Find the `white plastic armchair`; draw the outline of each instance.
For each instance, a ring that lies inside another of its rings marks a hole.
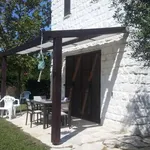
[[[14,104],[13,105],[13,111],[15,117],[16,115],[16,108],[20,106],[20,100],[18,99],[14,99],[14,102],[18,102]],[[20,109],[20,114],[21,112],[21,107]]]
[[[28,100],[31,93],[30,91],[25,91],[21,93],[20,96],[20,101],[23,99],[27,100],[27,98]]]
[[[16,99],[10,96],[4,96],[0,101],[0,103],[4,101],[4,107],[0,107],[1,115],[2,118],[5,110],[6,111],[7,111],[6,115],[9,115],[9,119],[12,119],[13,107],[13,103],[15,100]]]

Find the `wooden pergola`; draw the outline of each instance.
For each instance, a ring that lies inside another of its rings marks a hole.
[[[49,31],[45,31],[43,34],[43,51],[52,50],[53,50],[53,74],[52,99],[53,103],[52,110],[52,127],[51,142],[55,145],[60,144],[60,131],[61,125],[60,127],[61,115],[61,78],[62,58],[62,47],[69,46],[67,45],[75,46],[83,41],[89,40],[91,41],[96,40],[97,37],[104,38],[106,37],[104,36],[111,36],[112,34],[125,33],[127,32],[125,27],[112,27],[110,28],[103,28],[87,29],[73,30]],[[40,50],[41,35],[37,37],[33,39],[34,40],[29,41],[22,45],[11,49],[0,53],[0,57],[2,57],[2,67],[1,88],[1,97],[5,96],[6,92],[6,81],[7,61],[7,56],[18,54],[24,54],[36,52]]]

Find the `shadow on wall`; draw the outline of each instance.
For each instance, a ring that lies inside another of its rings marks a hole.
[[[144,136],[149,136],[150,134],[150,94],[145,87],[141,87],[140,89],[136,91],[134,96],[130,100],[129,105],[128,103],[126,110],[127,108],[127,116],[124,118],[123,123],[124,121],[124,126],[122,130],[124,130],[128,128],[131,133],[131,134],[135,135]]]
[[[113,43],[112,46],[112,52],[110,52],[110,49],[106,47],[105,49],[102,49],[102,53],[101,58],[102,56],[101,67],[101,116],[100,114],[101,120],[101,125],[103,125],[106,117],[106,113],[108,112],[108,108],[113,95],[113,90],[116,80],[117,77],[120,64],[121,61],[123,56],[126,42],[128,35],[129,34],[124,34],[123,38],[119,41]]]

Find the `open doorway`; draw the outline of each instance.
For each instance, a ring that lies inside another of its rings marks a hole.
[[[65,86],[66,90],[65,96],[69,97],[70,88],[73,87],[73,89],[71,101],[71,115],[77,117],[81,118],[98,123],[100,123],[100,83],[101,76],[100,72],[101,60],[101,51],[97,51],[95,52],[85,53],[66,57],[66,82]],[[75,69],[77,72],[74,82],[73,81],[73,77],[75,73]],[[79,64],[79,60],[80,58],[80,62]]]

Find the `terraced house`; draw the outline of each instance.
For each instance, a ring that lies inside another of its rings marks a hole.
[[[148,114],[150,113],[149,103],[150,79],[150,70],[143,67],[143,63],[137,61],[131,57],[132,49],[126,44],[129,39],[128,33],[117,33],[115,34],[110,34],[94,37],[90,36],[87,40],[81,41],[68,46],[63,46],[62,73],[62,97],[69,97],[70,88],[73,87],[72,102],[71,106],[72,108],[72,115],[78,117],[91,121],[99,123],[103,126],[107,126],[110,128],[115,128],[119,131],[129,132],[144,135],[149,135],[149,126],[150,118]],[[111,0],[52,0],[52,31],[57,30],[86,29],[100,28],[117,27],[121,26],[113,17],[115,9],[111,7]]]

